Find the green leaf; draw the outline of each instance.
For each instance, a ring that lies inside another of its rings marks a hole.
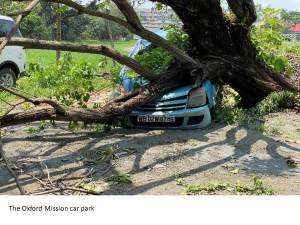
[[[79,185],[81,186],[80,187],[87,191],[92,192],[96,194],[100,194],[104,192],[104,189],[99,185],[91,184],[83,183]]]
[[[159,10],[162,10],[163,6],[163,4],[159,3],[156,4],[156,8],[159,12]]]

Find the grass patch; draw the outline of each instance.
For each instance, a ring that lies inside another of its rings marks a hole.
[[[222,191],[227,190],[228,186],[227,184],[217,183],[206,183],[204,184],[194,184],[186,185],[186,187],[184,189],[184,193],[188,195],[197,195],[206,193],[210,194],[214,194],[218,191]]]
[[[102,186],[90,183],[82,183],[78,186],[81,188],[91,193],[96,194],[101,194],[105,191],[104,190]]]
[[[26,51],[27,55],[27,63],[28,67],[30,63],[38,63],[42,65],[56,64],[56,51],[48,50],[29,49]],[[89,63],[95,65],[95,66],[100,64],[104,61],[106,60],[109,68],[110,67],[112,66],[112,60],[109,58],[99,55],[95,54],[81,53],[72,52],[74,53],[71,53],[73,59],[75,63],[82,63],[84,62]],[[115,42],[115,49],[125,55],[128,55],[134,45],[136,41],[137,40],[131,40],[129,41],[119,41]],[[83,44],[100,45],[104,45],[108,47],[110,47],[110,43],[106,41],[87,40],[80,43]],[[65,52],[62,52],[62,56],[69,53]]]
[[[126,173],[119,173],[116,175],[112,176],[108,178],[107,177],[108,184],[112,186],[121,185],[131,184],[132,182],[130,174]]]
[[[281,51],[286,53],[290,53],[300,56],[300,42],[298,41],[286,41],[284,42],[283,42],[280,49]]]
[[[10,104],[14,102],[18,99],[15,96],[5,92],[2,92],[1,90],[0,95],[0,116],[4,115],[9,108],[10,108]],[[8,102],[9,104],[7,104]]]
[[[263,184],[262,180],[254,176],[251,183],[245,184],[244,184],[239,181],[236,182],[234,186],[229,184],[216,182],[214,183],[190,184],[185,183],[181,178],[180,178],[176,180],[177,185],[183,186],[183,194],[188,195],[198,195],[211,194],[215,194],[220,191],[225,191],[239,195],[272,195],[275,193],[274,192],[271,188],[267,187]]]

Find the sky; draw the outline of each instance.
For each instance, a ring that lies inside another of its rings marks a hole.
[[[300,11],[300,0],[255,0],[256,3],[260,3],[262,6],[267,7],[265,6],[270,6],[274,8],[282,8],[286,10],[291,10]]]
[[[300,0],[253,0],[257,3],[261,3],[260,4],[265,7],[270,6],[274,8],[282,8],[286,10],[291,10],[300,11]],[[92,0],[80,0],[83,2],[89,2]]]

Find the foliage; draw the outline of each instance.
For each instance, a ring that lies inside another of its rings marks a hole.
[[[283,10],[281,13],[281,15],[282,19],[288,22],[293,24],[298,23],[300,23],[300,12],[298,11],[287,11]]]
[[[257,49],[259,59],[260,58],[268,65],[273,68],[276,72],[280,73],[285,71],[289,66],[287,57],[279,51],[279,50],[283,43],[285,39],[282,33],[284,29],[284,22],[280,18],[281,9],[264,8],[262,11],[263,16],[260,22],[252,30],[252,40]]]
[[[43,50],[27,49],[27,75],[20,78],[17,82],[17,86],[22,92],[28,96],[51,97],[55,93],[63,88],[61,85],[65,82],[61,79],[72,70],[79,68],[79,72],[87,67],[94,74],[91,81],[93,84],[95,91],[101,90],[105,88],[112,87],[114,78],[117,79],[119,75],[119,64],[112,68],[112,61],[111,59],[94,54],[88,54],[72,53],[70,65],[68,70],[63,72],[63,76],[58,75],[60,74],[59,67],[55,63],[56,60],[55,51]],[[118,41],[115,45],[116,49],[125,54],[127,54],[129,49],[134,45],[134,41]],[[10,103],[13,103],[17,101],[17,97],[5,92],[0,92],[0,98]],[[0,114],[2,115],[9,109],[9,105],[4,103],[1,100],[0,105]],[[87,41],[83,41],[83,43],[99,44],[108,45],[108,43],[91,40]],[[83,79],[83,74],[80,74],[75,80],[78,85],[83,85],[84,83],[80,81]],[[48,80],[54,80],[58,78],[61,82],[50,83],[53,85],[46,84]],[[65,55],[69,53],[63,52],[62,51],[62,56],[65,56],[64,59],[70,57]],[[29,107],[24,104],[20,106],[25,110]],[[93,107],[98,107],[95,103]],[[49,78],[53,75],[53,79]],[[111,76],[113,72],[114,77]],[[62,59],[60,63],[61,65]]]
[[[22,22],[20,29],[23,36],[29,38],[46,39],[50,39],[51,37],[51,31],[50,27],[46,26],[45,27],[45,22],[43,21],[43,17],[37,14],[35,10],[34,12],[29,14]]]
[[[33,134],[38,133],[42,130],[41,127],[36,128],[34,127],[29,127],[24,130],[29,134]]]
[[[78,187],[82,188],[87,191],[95,194],[101,194],[105,191],[104,190],[100,185],[89,183],[84,183],[84,182],[78,185],[80,186]]]
[[[249,195],[273,195],[274,193],[274,192],[271,188],[267,187],[264,186],[262,180],[255,176],[252,179],[253,183],[254,184],[250,185],[243,184],[239,181],[236,182],[235,188],[235,192]]]
[[[103,20],[98,18],[95,18],[91,19],[89,27],[87,30],[87,35],[90,39],[105,40],[109,40],[109,35],[106,29],[105,25],[106,21]],[[132,39],[132,35],[128,32],[128,30],[121,26],[115,23],[110,23],[109,25],[111,28],[113,40],[119,40],[123,39],[127,40]]]
[[[153,46],[150,47],[150,48],[144,51],[140,54],[136,55],[135,59],[144,67],[152,71],[156,74],[160,74],[166,71],[171,63],[174,59],[174,57],[169,53],[165,50],[161,48]],[[187,49],[189,45],[188,39],[188,35],[182,31],[182,29],[175,25],[169,25],[165,30],[167,33],[167,40],[179,48],[183,49]]]
[[[112,67],[110,71],[110,72],[112,76],[114,88],[121,83],[120,70],[121,72],[122,67],[119,65],[115,65],[117,66]]]
[[[30,13],[22,22],[20,29],[24,37],[33,38],[50,39],[52,38],[51,34],[52,30],[51,26],[47,26],[46,20],[45,16],[42,16],[38,13],[42,10],[42,6],[37,6],[35,10]],[[26,3],[11,2],[11,0],[1,0],[0,6],[0,10],[1,14],[6,15],[9,13],[18,11],[19,10],[24,9],[26,5]],[[44,10],[44,13],[47,13],[47,10]]]
[[[179,48],[185,50],[189,47],[189,37],[187,33],[183,32],[183,31],[180,26],[173,24],[169,24],[165,29],[167,33],[167,40]]]
[[[283,104],[285,105],[288,104],[292,107],[300,107],[300,96],[289,92],[276,92],[272,93],[254,107],[249,109],[243,109],[238,107],[239,97],[237,93],[233,89],[228,86],[225,86],[223,92],[223,98],[221,102],[219,102],[215,109],[214,115],[216,121],[222,121],[230,124],[253,125],[257,129],[263,132],[277,133],[273,128],[268,128],[263,125],[264,119],[263,117],[269,113],[278,111]]]
[[[173,55],[172,57],[168,52],[161,48],[154,48],[153,50],[147,51],[142,54],[138,54],[135,58],[141,65],[149,70],[153,71],[156,74],[160,74],[166,71],[173,59]]]
[[[81,16],[76,16],[62,21],[62,38],[63,40],[72,41],[78,41],[84,39],[89,39],[92,37],[89,35],[89,31],[91,28],[91,19],[88,17],[84,15],[79,15]],[[55,28],[54,28],[55,30],[57,29]]]
[[[0,116],[3,116],[7,111],[10,107],[11,106],[7,104],[7,103],[11,103],[15,101],[16,101],[16,97],[13,95],[6,92],[0,91]],[[6,103],[4,103],[3,100],[6,102],[8,102]]]
[[[121,40],[123,39],[128,40],[133,38],[132,34],[125,28],[124,27],[112,22],[99,18],[90,18],[89,22],[88,23],[87,32],[90,39],[103,40],[110,40],[107,28],[107,26],[109,26],[111,31],[111,34],[114,40]],[[122,17],[122,13],[113,5],[109,4],[109,7],[107,7],[107,4],[101,7],[100,3],[100,7],[104,10],[118,17]]]
[[[108,181],[110,185],[121,185],[133,183],[132,182],[130,175],[131,174],[123,173],[119,173],[116,175],[112,176],[108,178],[107,177],[107,181]]]
[[[210,193],[208,194],[214,193],[217,191],[222,191],[227,190],[228,185],[227,184],[217,183],[206,183],[204,184],[194,184],[186,185],[184,189],[184,193],[188,195],[194,195],[206,193]]]
[[[236,194],[257,195],[272,195],[275,193],[274,192],[271,188],[264,186],[262,180],[255,176],[253,176],[252,179],[252,184],[244,184],[239,181],[238,181],[233,185],[222,183],[217,182],[213,183],[191,184],[186,184],[182,179],[178,179],[176,184],[184,187],[184,189],[183,193],[187,195],[211,194],[216,194],[216,192],[221,191],[227,191]]]
[[[25,131],[29,134],[35,134],[40,132],[44,130],[49,127],[56,127],[56,125],[55,121],[40,121],[39,125],[38,126],[25,128],[25,130],[23,131]]]
[[[74,133],[81,131],[81,129],[85,128],[84,127],[84,124],[80,122],[75,121],[71,121],[68,123],[67,130],[68,130]]]
[[[9,12],[13,12],[16,11],[21,8],[24,8],[25,4],[25,3],[16,2],[9,0],[1,0],[0,3],[0,11],[2,15],[5,15],[9,13]]]
[[[85,63],[73,64],[72,58],[70,54],[67,54],[63,57],[62,57],[58,64],[43,66],[39,64],[30,64],[28,72],[30,76],[23,79],[18,82],[19,87],[25,91],[27,91],[37,96],[54,97],[65,105],[69,106],[76,103],[86,108],[86,104],[90,97],[90,93],[95,90],[96,85],[94,81],[95,81],[97,75],[97,71],[93,65],[83,62]],[[34,88],[32,91],[32,86]]]
[[[54,39],[56,32],[56,25],[57,17],[60,13],[62,17],[62,39],[68,41],[78,41],[84,39],[89,39],[108,40],[109,38],[107,31],[105,27],[106,20],[99,18],[93,18],[86,15],[81,15],[73,17],[68,17],[69,11],[66,6],[61,5],[59,9],[48,3],[43,3],[43,2],[23,20],[20,29],[24,37],[43,39]],[[20,10],[25,8],[26,4],[22,3],[11,2],[11,0],[0,0],[0,12],[5,15],[11,12]],[[114,23],[109,23],[109,26],[111,26],[112,34],[115,40],[126,39],[132,39],[132,36],[128,30]],[[114,6],[110,6],[110,13],[121,18],[122,13]],[[96,10],[98,10],[97,6],[91,6]]]

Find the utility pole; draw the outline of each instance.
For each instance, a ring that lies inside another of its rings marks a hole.
[[[56,41],[60,42],[62,39],[62,19],[60,9],[60,5],[61,4],[57,3],[57,15],[58,13],[57,22],[56,37]],[[61,52],[60,50],[56,50],[56,60],[57,64],[58,62],[61,57]]]
[[[111,28],[110,24],[111,25],[109,20],[106,20],[105,22],[105,26],[110,42],[111,48],[114,49],[115,49],[113,36]],[[110,13],[110,9],[107,8],[106,11],[107,15],[108,14]],[[116,64],[116,63],[113,59],[113,66],[117,65]]]

